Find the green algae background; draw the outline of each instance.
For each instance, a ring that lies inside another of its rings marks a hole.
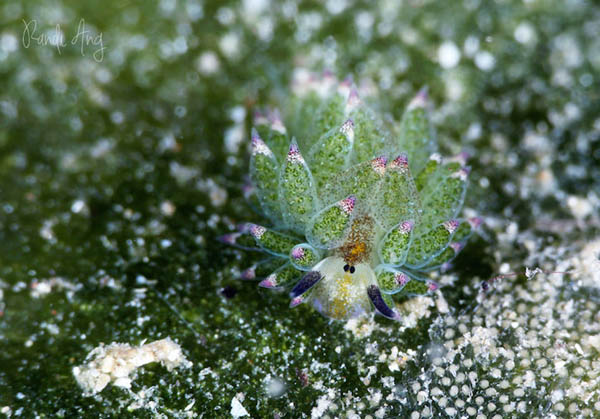
[[[53,1],[4,1],[0,5],[0,414],[9,417],[237,417],[246,411],[249,417],[598,417],[600,410],[600,262],[600,9],[593,1],[322,1]],[[305,306],[289,310],[287,297],[236,279],[257,258],[222,245],[215,240],[240,222],[258,219],[240,193],[247,173],[249,123],[253,106],[284,97],[296,66],[370,81],[379,91],[378,109],[397,119],[414,93],[426,84],[429,88],[435,127],[443,154],[470,152],[472,171],[466,207],[486,220],[482,233],[468,244],[451,271],[438,277],[444,297],[400,324],[377,317],[347,324],[329,321]],[[168,337],[179,343],[193,367],[170,370],[154,363],[139,368],[129,390],[111,385],[91,397],[78,386],[72,372],[95,346],[117,342],[135,345]],[[491,289],[483,294],[481,282],[512,271],[520,273],[484,283]],[[535,268],[570,274],[532,273]]]

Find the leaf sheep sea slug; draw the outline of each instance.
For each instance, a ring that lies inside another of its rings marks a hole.
[[[350,80],[339,82],[330,74],[316,75],[296,79],[282,117],[278,112],[256,113],[251,138],[250,181],[249,194],[258,208],[270,222],[268,226],[247,223],[240,226],[236,232],[220,237],[223,242],[240,248],[262,251],[267,257],[242,273],[242,279],[261,279],[260,286],[288,290],[292,308],[306,301],[325,316],[335,319],[348,319],[373,310],[390,319],[398,319],[393,297],[428,294],[439,287],[426,277],[426,272],[447,267],[479,224],[479,219],[458,219],[464,199],[469,169],[464,155],[444,160],[436,152],[436,146],[428,120],[426,91],[422,90],[412,99],[399,123],[384,121],[361,98]]]

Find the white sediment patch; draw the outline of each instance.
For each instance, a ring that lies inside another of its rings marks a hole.
[[[82,284],[75,284],[64,279],[60,277],[52,277],[52,278],[40,280],[34,280],[30,285],[30,296],[33,298],[39,298],[44,297],[49,294],[54,290],[66,290],[69,292],[75,292],[82,288]]]
[[[401,315],[398,322],[404,327],[409,328],[414,328],[420,319],[428,317],[432,314],[432,309],[435,305],[433,298],[426,296],[419,296],[410,299],[403,303],[397,306],[397,308]]]
[[[97,393],[101,391],[111,382],[116,386],[130,389],[132,380],[131,375],[140,367],[151,362],[159,362],[170,371],[177,367],[190,368],[193,362],[188,361],[184,355],[179,345],[168,337],[160,340],[134,347],[127,344],[113,343],[107,346],[102,345],[94,349],[87,355],[85,364],[73,368],[72,372],[79,386],[87,393]]]
[[[238,396],[232,398],[231,403],[231,409],[230,413],[233,419],[234,418],[238,418],[242,417],[249,416],[248,412],[241,403],[239,399],[238,400]]]
[[[584,245],[582,250],[572,256],[566,264],[565,268],[571,268],[574,272],[574,277],[579,281],[582,286],[593,288],[600,288],[600,237],[597,237]],[[563,265],[559,268],[563,269]]]

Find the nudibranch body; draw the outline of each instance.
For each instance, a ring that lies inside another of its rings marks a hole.
[[[292,307],[307,301],[323,315],[335,319],[349,319],[373,310],[390,319],[399,318],[394,297],[429,294],[439,286],[426,277],[428,271],[447,268],[480,223],[478,218],[459,219],[469,171],[464,154],[445,160],[437,153],[427,113],[427,93],[421,90],[410,103],[399,123],[385,123],[366,104],[350,81],[339,82],[329,73],[322,77],[310,76],[297,79],[283,119],[278,112],[256,113],[251,138],[250,185],[245,191],[258,210],[271,222],[269,227],[247,223],[221,238],[224,242],[241,248],[261,251],[269,256],[243,272],[242,279],[259,279],[261,287],[288,290]]]

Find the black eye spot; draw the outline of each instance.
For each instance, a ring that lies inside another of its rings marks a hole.
[[[350,269],[350,273],[353,274],[355,272],[355,268],[356,267],[352,266],[348,269]]]
[[[347,272],[350,268],[348,264],[344,265],[343,269]]]

